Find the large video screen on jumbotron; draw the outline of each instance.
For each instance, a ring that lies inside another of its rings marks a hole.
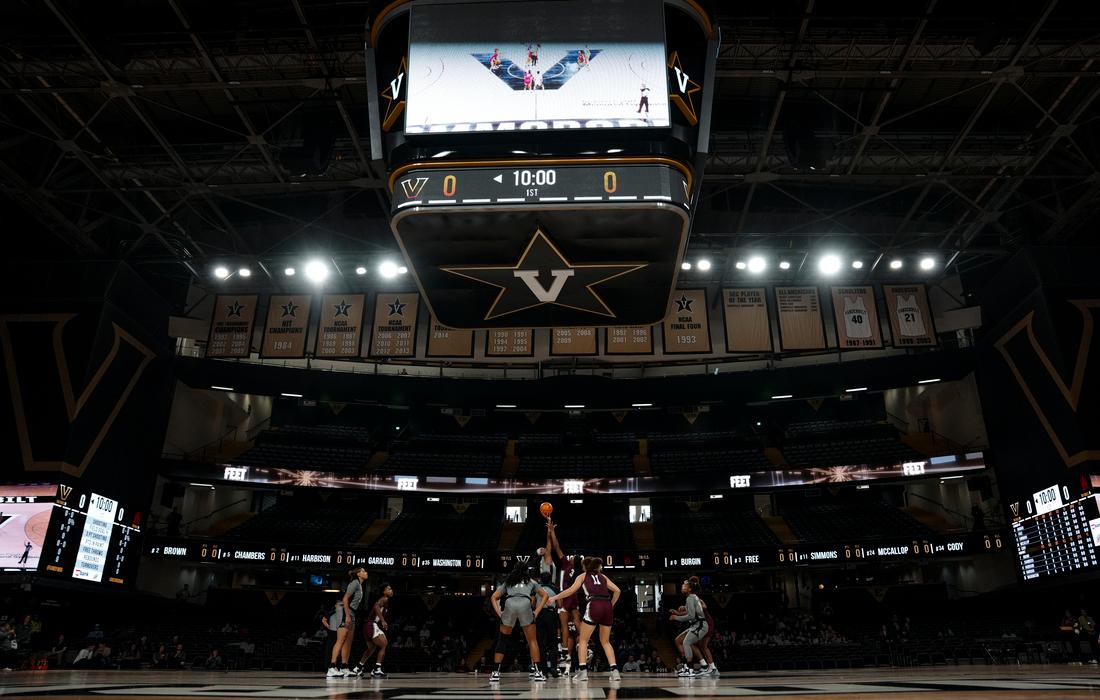
[[[574,1],[536,2],[516,0],[454,4],[416,3],[411,18],[405,132],[409,134],[542,129],[640,128],[669,126],[662,3],[651,0]]]

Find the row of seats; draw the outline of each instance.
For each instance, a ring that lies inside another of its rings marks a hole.
[[[694,548],[767,546],[777,544],[779,540],[757,513],[751,510],[739,511],[709,510],[704,507],[695,513],[678,503],[667,509],[654,509],[653,514],[653,531],[656,544],[661,548],[674,548],[686,546],[685,533],[689,533],[687,539]]]
[[[783,508],[783,516],[799,539],[806,541],[836,541],[856,535],[869,538],[908,537],[924,537],[933,534],[930,528],[899,509],[882,502],[868,502],[860,504],[855,503],[839,504],[835,503],[811,505],[802,507]]]
[[[921,454],[902,442],[895,436],[885,436],[845,440],[817,441],[785,444],[782,451],[790,466],[803,467],[820,467],[862,464],[884,464],[926,459]]]
[[[524,476],[531,478],[584,478],[596,475],[605,478],[620,478],[634,476],[633,456],[626,454],[602,454],[574,453],[572,454],[560,454],[526,455],[521,460],[521,471]]]
[[[503,466],[503,457],[498,454],[483,453],[403,451],[391,454],[386,461],[377,471],[386,474],[406,474],[436,476],[496,476]]]
[[[768,469],[774,467],[760,449],[744,448],[742,449],[674,450],[655,452],[651,457],[651,466],[653,474],[657,476],[672,476],[711,472],[731,472]]]
[[[237,464],[299,470],[307,470],[327,472],[360,471],[365,469],[373,453],[371,449],[356,447],[339,447],[293,443],[287,444],[261,442],[247,450],[232,461]]]
[[[260,542],[313,543],[323,543],[330,546],[342,546],[356,542],[373,521],[375,515],[357,501],[343,502],[334,498],[325,503],[306,506],[295,499],[277,502],[273,507],[255,514],[252,518],[230,531],[227,535],[233,539]]]
[[[421,548],[480,553],[495,549],[498,543],[503,519],[503,509],[501,504],[471,504],[462,511],[447,503],[427,503],[427,507],[406,509],[385,529],[374,543],[376,547],[397,549],[410,548]]]
[[[880,425],[881,421],[871,418],[848,420],[813,420],[793,422],[788,425],[785,432],[789,436],[859,430],[870,428]]]

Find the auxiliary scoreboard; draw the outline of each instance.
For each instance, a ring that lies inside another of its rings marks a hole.
[[[708,11],[695,0],[632,0],[535,2],[526,0],[466,2],[418,1],[383,5],[372,18],[366,57],[377,100],[371,143],[374,155],[385,160],[389,170],[391,229],[430,311],[443,326],[458,329],[652,325],[664,319],[686,247],[709,131],[708,81],[713,79],[716,38]]]

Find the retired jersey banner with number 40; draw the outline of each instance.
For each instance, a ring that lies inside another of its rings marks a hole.
[[[836,286],[831,289],[838,346],[841,350],[850,349],[870,349],[883,347],[882,333],[878,318],[873,286],[868,285]]]

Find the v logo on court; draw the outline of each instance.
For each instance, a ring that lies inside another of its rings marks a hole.
[[[487,320],[548,304],[584,311],[600,316],[614,318],[615,314],[593,287],[615,278],[645,268],[646,264],[621,263],[615,264],[573,264],[566,258],[541,230],[537,229],[517,263],[512,266],[443,267],[443,271],[496,287],[500,290],[484,317]]]
[[[1079,414],[1083,412],[1082,400],[1096,402],[1095,392],[1083,392],[1095,331],[1094,309],[1100,309],[1100,298],[1068,301],[1081,313],[1081,333],[1069,383],[1055,367],[1050,355],[1036,337],[1034,326],[1035,312],[1031,311],[995,342],[994,346],[1004,358],[1031,408],[1068,469],[1088,460],[1100,460],[1100,444],[1091,444],[1093,431],[1072,429],[1080,423]],[[1100,413],[1100,406],[1088,405],[1087,415],[1094,416]]]

